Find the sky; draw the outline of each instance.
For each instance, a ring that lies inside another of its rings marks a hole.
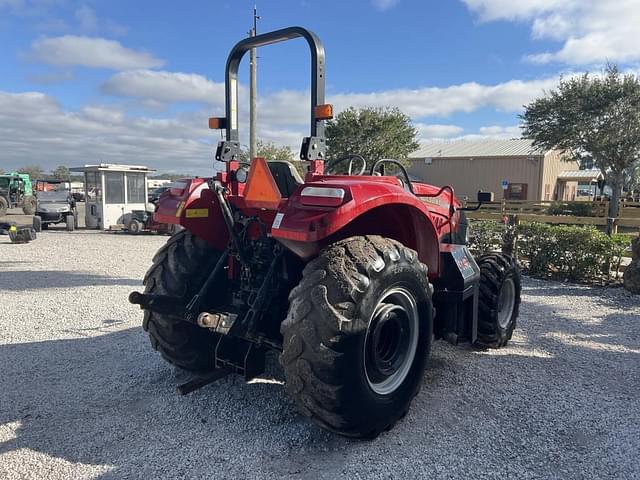
[[[207,117],[224,114],[224,68],[229,49],[251,29],[253,2],[242,0],[135,0],[0,0],[0,168],[8,170],[34,164],[49,170],[59,165],[76,166],[99,163],[124,163],[150,166],[160,171],[206,175],[212,172],[215,147],[221,133],[207,128]],[[397,107],[410,116],[421,141],[520,137],[519,115],[527,103],[557,85],[558,78],[586,71],[599,73],[607,62],[616,63],[624,70],[637,71],[640,55],[637,28],[640,23],[640,0],[323,0],[257,0],[259,33],[294,25],[303,26],[316,32],[325,44],[327,96],[337,112],[350,107]],[[258,50],[258,138],[298,150],[303,136],[309,134],[309,53],[305,42],[299,39]],[[246,144],[248,136],[248,58],[240,66],[240,140]]]

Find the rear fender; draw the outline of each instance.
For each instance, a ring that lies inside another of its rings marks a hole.
[[[425,263],[429,269],[429,277],[433,278],[439,276],[439,246],[437,230],[430,216],[419,208],[410,204],[400,202],[372,207],[328,235],[323,235],[320,226],[330,224],[335,213],[335,209],[294,211],[288,222],[285,214],[282,218],[279,229],[272,229],[272,235],[295,254],[304,259],[308,259],[315,256],[328,245],[344,238],[365,235],[379,235],[397,240],[404,245],[415,250],[421,262]],[[306,239],[299,235],[292,235],[294,228],[305,235]],[[288,208],[286,212],[293,212]]]
[[[180,225],[197,236],[207,241],[216,249],[223,250],[229,242],[228,234],[217,199],[214,193],[210,190],[206,179],[198,178],[194,179],[181,180],[185,185],[184,189],[172,189],[160,196],[154,215],[154,222]]]
[[[332,236],[331,243],[340,239],[358,235],[378,235],[396,240],[417,252],[419,260],[428,266],[430,278],[435,277],[439,274],[439,245],[436,230],[430,218],[414,207],[407,205],[398,204],[396,205],[388,205],[375,208],[359,216]]]

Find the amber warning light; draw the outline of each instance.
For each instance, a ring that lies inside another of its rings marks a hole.
[[[317,120],[328,120],[333,118],[333,106],[330,104],[323,104],[321,105],[317,105],[314,110],[314,115]]]
[[[212,129],[225,129],[226,127],[226,118],[224,117],[212,117],[208,119],[209,128]]]

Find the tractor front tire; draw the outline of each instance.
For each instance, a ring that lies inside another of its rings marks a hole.
[[[483,256],[476,260],[481,273],[479,288],[478,335],[476,344],[482,347],[497,348],[505,346],[512,337],[519,311],[521,288],[521,277],[519,269],[514,259],[506,254],[491,253]]]
[[[28,196],[23,199],[23,205],[22,209],[24,214],[27,215],[32,215],[35,213],[36,209],[36,198],[33,196]]]
[[[144,277],[145,294],[157,294],[188,298],[198,291],[215,265],[221,254],[205,241],[195,236],[189,231],[183,230],[170,238],[167,242],[154,256],[152,265]],[[215,366],[214,352],[219,336],[205,329],[172,316],[144,310],[143,329],[148,332],[152,347],[159,352],[166,361],[186,370],[203,373],[213,370]],[[212,290],[219,290],[223,286],[216,284]]]
[[[291,291],[289,314],[281,326],[283,336],[283,352],[279,360],[284,368],[287,392],[295,401],[300,411],[327,429],[346,436],[358,438],[373,438],[391,427],[405,415],[413,398],[420,388],[433,337],[432,287],[427,279],[427,267],[418,260],[416,252],[393,240],[377,236],[363,236],[341,240],[323,250],[320,255],[305,267],[300,284]]]
[[[0,197],[0,217],[2,217],[6,215],[7,211],[9,206],[7,201],[4,197]]]

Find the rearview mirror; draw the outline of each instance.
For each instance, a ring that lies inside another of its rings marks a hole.
[[[494,200],[494,194],[495,193],[491,192],[478,191],[477,196],[477,201],[480,203],[484,203],[493,202]]]

